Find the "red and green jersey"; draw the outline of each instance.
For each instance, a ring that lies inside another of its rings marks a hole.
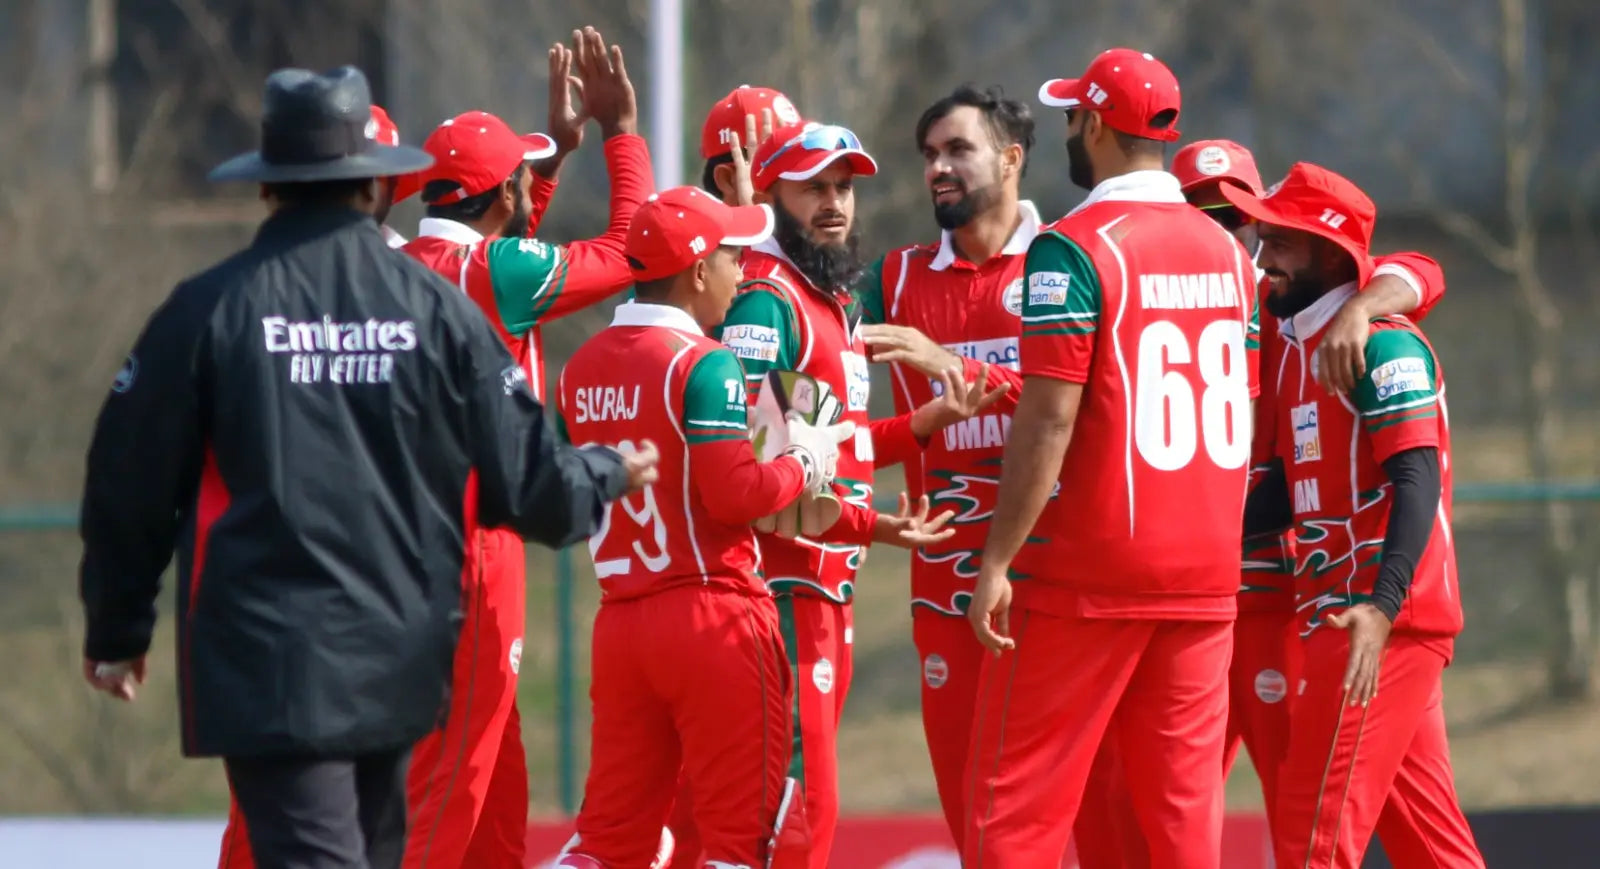
[[[989,386],[1010,383],[1013,390],[984,414],[948,427],[932,438],[927,448],[906,460],[906,487],[912,499],[928,494],[933,512],[954,511],[953,537],[936,546],[915,551],[911,566],[912,608],[958,616],[967,611],[996,498],[1004,445],[1022,383],[1018,362],[1025,255],[1041,224],[1032,203],[1022,202],[1018,228],[1001,252],[978,265],[967,261],[956,253],[948,230],[937,244],[905,247],[888,253],[864,274],[857,290],[865,321],[911,327],[965,359],[967,381],[976,381],[980,364],[989,364]],[[938,397],[943,384],[897,362],[890,368],[896,410],[903,415]]]
[[[1079,208],[1041,233],[1027,252],[1020,363],[1024,376],[1083,384],[1082,399],[1058,479],[1062,496],[1048,502],[1013,567],[1022,581],[1015,592],[1027,605],[1085,616],[1148,618],[1233,618],[1240,575],[1239,533],[1251,451],[1251,399],[1257,394],[1255,268],[1241,244],[1185,201],[1173,176],[1146,170],[1114,178],[1099,185]]]
[[[1290,611],[1295,605],[1295,539],[1293,527],[1280,532],[1260,535],[1244,540],[1244,546],[1239,607],[1241,612]],[[1256,445],[1252,468],[1252,484],[1269,470],[1275,455],[1275,417],[1272,407],[1283,344],[1277,322],[1272,322],[1262,328],[1261,393],[1258,399],[1255,432]],[[1443,273],[1435,260],[1421,253],[1407,252],[1377,257],[1374,276],[1393,275],[1405,281],[1417,294],[1418,304],[1410,318],[1419,323],[1443,296],[1445,289]],[[1264,279],[1259,286],[1259,293],[1269,292],[1269,285]]]
[[[582,345],[561,373],[556,396],[564,430],[573,444],[608,443],[625,450],[650,439],[661,452],[658,481],[608,506],[600,530],[588,541],[605,602],[632,598],[683,585],[699,584],[747,594],[768,595],[761,577],[761,556],[750,521],[773,512],[800,494],[804,471],[792,458],[760,465],[749,440],[743,371],[732,353],[702,333],[691,317],[680,309],[661,305],[632,303],[619,306],[613,324]]]
[[[1444,378],[1432,348],[1411,321],[1397,317],[1374,321],[1366,349],[1366,374],[1348,396],[1327,393],[1316,380],[1311,362],[1329,321],[1355,290],[1351,285],[1328,294],[1283,325],[1284,347],[1276,366],[1275,451],[1285,465],[1296,522],[1296,588],[1300,630],[1305,636],[1321,627],[1325,616],[1369,599],[1380,568],[1393,490],[1381,464],[1404,450],[1423,447],[1438,449],[1442,490],[1434,532],[1414,572],[1408,599],[1394,625],[1394,631],[1452,638],[1463,627],[1451,527],[1451,467]]]
[[[604,143],[611,184],[610,219],[606,232],[596,238],[560,245],[533,238],[485,238],[464,223],[427,217],[419,226],[419,236],[402,248],[461,289],[481,308],[525,371],[536,397],[544,398],[544,382],[542,325],[607,299],[631,284],[632,277],[623,249],[631,218],[653,189],[654,183],[644,139],[633,135],[617,135]],[[536,202],[535,214],[543,214],[543,204]]]
[[[720,340],[740,359],[752,395],[768,370],[800,371],[828,384],[844,405],[842,420],[857,423],[855,439],[841,445],[835,488],[845,507],[843,516],[824,540],[761,535],[768,582],[774,592],[821,596],[838,603],[848,603],[853,593],[854,579],[877,514],[871,509],[874,468],[918,450],[906,416],[884,421],[869,421],[870,374],[851,294],[843,291],[825,291],[812,285],[786,257],[771,239],[746,251],[742,261],[745,279],[719,333]]]

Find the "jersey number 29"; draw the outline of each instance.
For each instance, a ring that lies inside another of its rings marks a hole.
[[[1223,470],[1244,467],[1250,452],[1250,400],[1243,322],[1224,318],[1211,323],[1202,330],[1192,352],[1189,339],[1177,324],[1164,320],[1149,323],[1139,335],[1133,424],[1135,445],[1142,458],[1156,470],[1173,471],[1188,467],[1195,457],[1200,440],[1212,462]],[[1196,362],[1203,391],[1197,406],[1189,376],[1172,368]]]
[[[617,508],[642,532],[628,535],[633,538],[631,549],[650,573],[659,573],[670,564],[670,554],[667,550],[667,528],[654,496],[654,485],[645,487],[638,495],[625,496],[606,505],[599,529],[588,541],[598,579],[624,574],[633,570],[632,558],[627,556],[602,559],[601,552],[610,533]],[[617,444],[617,449],[625,454],[636,451],[636,445],[625,439]],[[647,550],[645,544],[646,538],[653,544],[654,554]],[[643,503],[637,509],[632,502],[635,497]]]

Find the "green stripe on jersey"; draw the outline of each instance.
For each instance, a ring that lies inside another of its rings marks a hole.
[[[1424,341],[1412,332],[1400,329],[1378,329],[1370,335],[1365,352],[1367,372],[1351,392],[1350,399],[1360,415],[1371,425],[1375,423],[1392,424],[1408,411],[1432,412],[1437,403],[1437,377],[1434,356]]]
[[[691,444],[748,438],[746,397],[743,372],[739,362],[729,350],[718,347],[695,362],[687,378],[684,395],[684,425],[687,442]]]
[[[1058,232],[1052,231],[1040,234],[1029,246],[1025,267],[1026,280],[1022,316],[1025,334],[1032,335],[1067,334],[1089,334],[1096,330],[1100,314],[1102,293],[1098,275],[1088,254],[1077,244]],[[1065,320],[1073,321],[1073,332],[1031,331],[1031,327],[1049,325]]]
[[[519,336],[525,334],[554,302],[564,287],[567,273],[564,251],[561,247],[532,238],[499,238],[486,242],[486,259],[501,324],[510,335]]]

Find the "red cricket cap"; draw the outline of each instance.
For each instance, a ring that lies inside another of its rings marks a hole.
[[[730,153],[732,134],[744,137],[746,129],[746,116],[755,116],[759,130],[763,110],[771,110],[773,130],[802,123],[801,115],[789,98],[776,89],[741,85],[713,105],[703,125],[700,150],[702,158],[707,159]]]
[[[875,175],[878,169],[876,162],[864,149],[857,135],[843,126],[807,122],[802,125],[795,125],[775,130],[772,136],[760,145],[752,157],[752,179],[755,189],[765,191],[780,179],[791,180],[808,180],[839,159],[845,159],[856,176]]]
[[[1361,286],[1367,283],[1375,267],[1369,252],[1376,215],[1375,205],[1369,197],[1351,181],[1329,170],[1313,164],[1302,162],[1294,165],[1283,180],[1259,196],[1234,185],[1224,185],[1219,189],[1223,196],[1242,211],[1262,223],[1304,231],[1330,240],[1348,252],[1355,260],[1359,270]]]
[[[1151,54],[1126,48],[1114,48],[1103,52],[1094,59],[1081,77],[1073,79],[1053,79],[1043,84],[1039,91],[1039,100],[1049,106],[1064,108],[1082,108],[1100,113],[1105,123],[1114,129],[1130,135],[1168,142],[1176,141],[1180,137],[1175,118],[1171,126],[1159,130],[1148,125],[1159,114],[1169,110],[1175,113],[1180,110],[1179,84],[1171,70]]]
[[[371,107],[371,117],[365,130],[367,138],[371,139],[381,144],[393,147],[400,145],[400,137],[398,128],[389,115],[381,106],[374,104]]]
[[[1178,151],[1174,158],[1172,172],[1179,180],[1182,190],[1186,192],[1209,183],[1228,181],[1246,189],[1258,196],[1263,194],[1264,186],[1252,154],[1246,147],[1229,140],[1202,140],[1188,144]]]
[[[774,214],[768,205],[731,206],[695,187],[681,186],[650,195],[633,216],[625,244],[625,250],[635,281],[646,282],[670,277],[687,269],[710,254],[718,245],[749,246],[771,237],[775,224]]]
[[[506,180],[524,162],[550,156],[557,149],[554,140],[542,133],[518,135],[501,119],[490,113],[474,110],[446,120],[428,136],[422,148],[435,158],[434,166],[420,172],[407,192],[415,192],[433,181],[445,180],[455,182],[457,188],[432,200],[430,204],[454,203],[483,193]]]

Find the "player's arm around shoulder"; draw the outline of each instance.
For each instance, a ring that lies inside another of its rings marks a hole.
[[[805,468],[798,460],[785,456],[768,463],[760,463],[750,442],[744,372],[737,358],[725,347],[714,348],[695,361],[685,379],[682,398],[684,436],[690,453],[687,472],[695,492],[713,518],[731,525],[745,525],[779,510],[799,497],[805,483]]]

